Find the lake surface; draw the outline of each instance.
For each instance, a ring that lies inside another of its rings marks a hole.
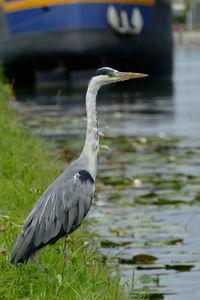
[[[96,186],[96,198],[88,217],[90,221],[90,229],[98,234],[97,240],[103,253],[114,257],[114,262],[119,262],[123,282],[127,282],[130,287],[134,273],[135,286],[133,296],[139,292],[154,295],[154,299],[196,300],[200,298],[200,145],[200,48],[194,47],[175,46],[174,59],[174,74],[172,82],[152,82],[148,79],[144,79],[141,84],[138,80],[128,85],[123,83],[101,90],[97,103],[99,114],[101,136],[100,141],[101,145],[100,162]],[[66,87],[65,91],[38,89],[34,95],[19,91],[18,97],[21,101],[17,102],[15,106],[20,115],[31,131],[53,141],[52,148],[56,146],[63,149],[63,158],[65,163],[78,156],[84,143],[86,122],[84,97],[87,86],[85,82],[80,82],[70,87]]]

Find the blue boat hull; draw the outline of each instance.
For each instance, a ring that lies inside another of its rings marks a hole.
[[[18,11],[6,14],[8,25],[9,33],[13,36],[25,34],[32,34],[52,31],[88,29],[111,29],[107,20],[107,15],[108,7],[112,4],[108,3],[79,3],[46,7],[34,8],[24,11]],[[133,8],[137,7],[139,8],[144,20],[143,31],[148,31],[152,28],[153,5],[148,5],[118,4],[118,3],[114,5],[118,15],[122,9],[126,10],[129,19],[130,19]]]
[[[37,69],[40,70],[46,70],[54,68],[62,63],[68,70],[86,68],[95,68],[105,64],[120,69],[133,70],[142,72],[146,72],[152,75],[169,77],[172,73],[172,43],[171,20],[171,11],[169,2],[158,0],[154,6],[138,5],[142,14],[144,22],[142,30],[139,34],[121,34],[112,30],[106,18],[106,13],[109,3],[93,4],[75,4],[51,7],[38,8],[25,11],[18,11],[5,14],[2,10],[0,13],[0,59],[4,60],[11,75],[14,76],[19,70],[30,71]],[[131,18],[131,12],[134,7],[133,5],[122,6],[126,11],[129,19]],[[121,4],[115,4],[115,10],[119,13],[122,7]]]

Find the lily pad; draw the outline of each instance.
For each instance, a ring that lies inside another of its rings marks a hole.
[[[193,265],[183,264],[179,264],[171,265],[167,264],[166,263],[165,268],[169,270],[170,269],[172,269],[180,272],[189,271],[195,266]]]
[[[197,193],[196,197],[195,198],[196,201],[200,201],[200,193]]]
[[[152,282],[157,283],[158,282],[158,278],[154,276],[151,276],[147,274],[143,274],[137,279],[140,281],[144,284],[151,283]]]
[[[164,295],[163,293],[155,292],[151,292],[153,291],[145,288],[142,292],[140,291],[137,293],[135,292],[131,294],[131,296],[133,299],[137,299],[138,296],[140,300],[141,296],[143,298],[141,299],[148,300],[162,300],[164,299]],[[166,296],[166,293],[165,294]]]
[[[161,205],[170,205],[185,204],[186,202],[187,201],[179,200],[173,199],[175,200],[168,199],[160,198],[155,202],[154,203],[154,204]]]
[[[119,258],[119,262],[122,264],[150,264],[155,262],[158,258],[154,256],[146,254],[139,254],[137,255],[136,255],[131,258]]]
[[[178,239],[173,239],[166,241],[165,240],[165,244],[170,245],[174,245],[178,243],[183,243],[183,239],[181,238],[176,238]]]
[[[146,194],[140,195],[141,198],[146,198],[153,197],[157,197],[158,195],[154,192],[152,191]]]
[[[108,240],[102,240],[101,242],[101,246],[107,248],[116,247],[125,246],[131,244],[131,242],[127,241],[120,241],[120,242]]]
[[[162,269],[165,267],[161,266],[137,266],[136,269],[139,270],[157,270]]]

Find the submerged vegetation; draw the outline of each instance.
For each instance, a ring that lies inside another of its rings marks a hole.
[[[64,239],[62,239],[52,246],[47,246],[45,251],[40,257],[41,263],[45,269],[45,272],[41,272],[35,264],[21,265],[17,268],[9,263],[11,250],[15,240],[25,220],[27,215],[35,202],[46,188],[63,170],[63,166],[51,151],[46,143],[34,136],[30,136],[25,126],[17,124],[11,105],[12,100],[10,89],[2,84],[0,84],[0,263],[0,299],[100,299],[129,299],[128,292],[120,283],[120,276],[114,265],[109,263],[111,259],[100,253],[92,240],[92,236],[86,233],[86,225],[72,235],[67,242],[68,256],[64,249]]]

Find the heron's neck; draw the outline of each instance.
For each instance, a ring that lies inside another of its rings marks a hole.
[[[94,179],[95,181],[98,163],[99,147],[98,123],[98,116],[96,108],[96,100],[97,94],[99,87],[98,87],[91,81],[88,88],[86,96],[86,105],[87,121],[87,125],[86,138],[83,150],[81,154],[82,159],[84,159],[86,167]]]

